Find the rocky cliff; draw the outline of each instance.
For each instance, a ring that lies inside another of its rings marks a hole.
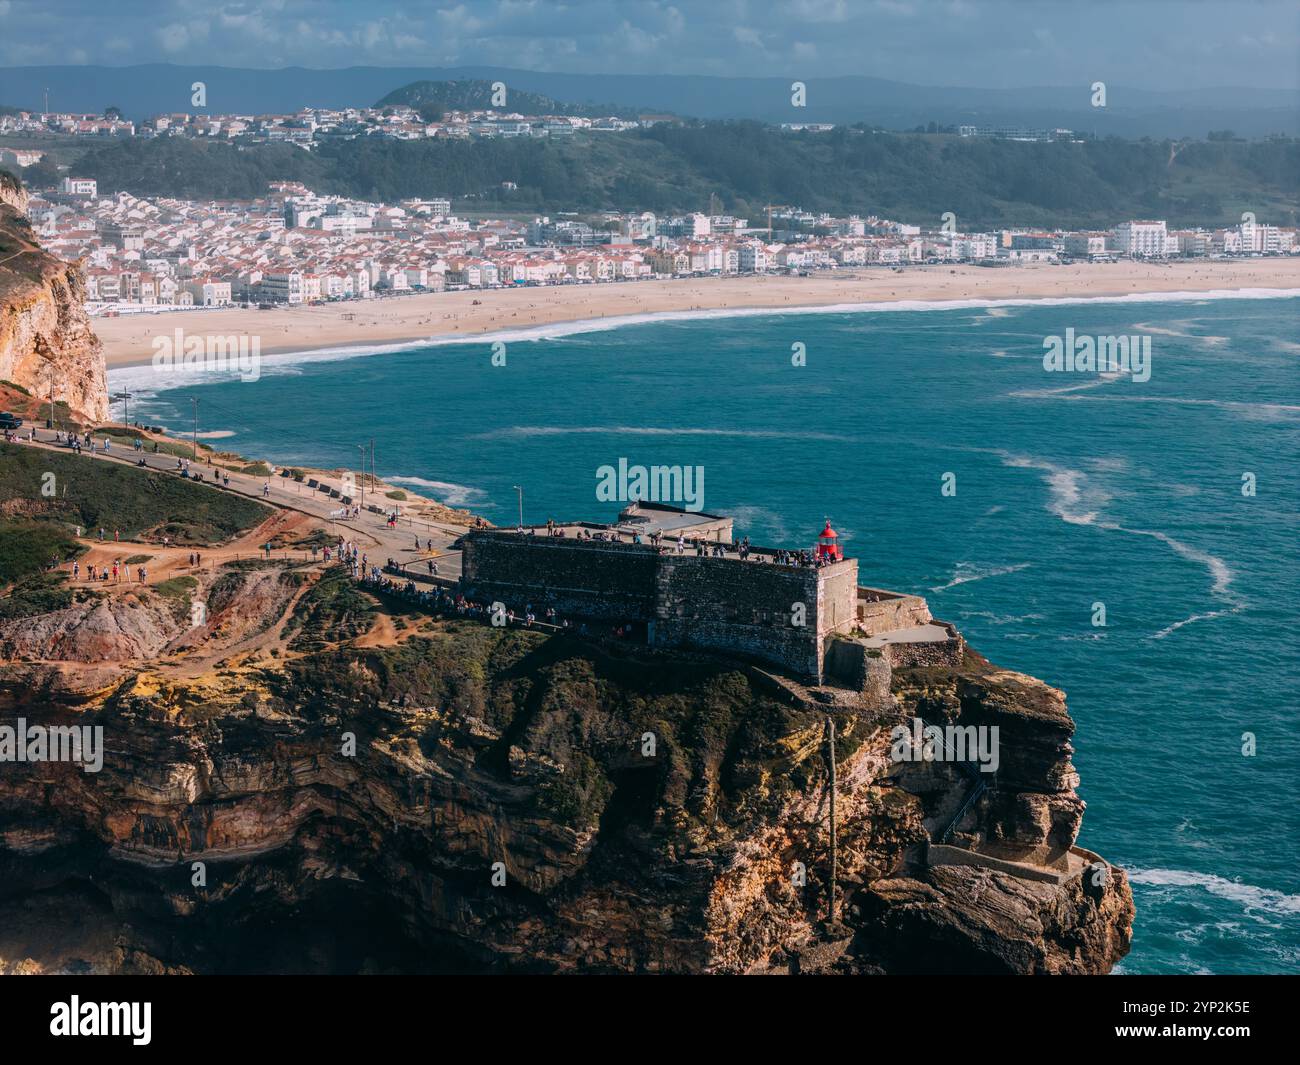
[[[91,328],[84,307],[84,287],[79,268],[42,251],[26,218],[27,196],[18,180],[0,171],[0,380],[12,381],[39,397],[49,397],[51,368],[54,372],[54,398],[66,401],[74,414],[94,422],[108,417],[106,371],[101,345]]]
[[[1083,810],[1070,760],[1073,727],[1059,691],[966,653],[961,666],[896,669],[882,695],[804,689],[729,660],[448,619],[355,590],[339,571],[304,565],[217,570],[192,592],[207,607],[202,625],[191,625],[190,605],[144,589],[114,596],[111,608],[94,594],[45,617],[0,620],[0,723],[102,725],[106,753],[100,773],[54,762],[0,764],[0,966],[13,971],[406,971],[448,969],[610,972],[1106,973],[1128,949],[1133,909],[1125,873],[1073,846]],[[901,764],[890,755],[890,730],[917,717],[938,724],[999,725],[1003,760],[994,785],[961,812],[971,782],[951,763]],[[828,718],[835,724],[838,921],[828,925]],[[939,862],[933,843],[956,816],[949,842],[983,856],[973,865]]]

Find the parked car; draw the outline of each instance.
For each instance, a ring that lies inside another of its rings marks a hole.
[[[9,412],[0,412],[0,430],[14,430],[20,427],[23,423],[22,419]]]

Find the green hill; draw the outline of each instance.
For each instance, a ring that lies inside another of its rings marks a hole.
[[[505,106],[497,107],[493,102],[493,82],[482,80],[424,81],[412,82],[387,94],[373,106],[381,108],[393,105],[407,105],[419,111],[430,121],[449,111],[494,110],[531,115],[605,116],[626,113],[628,108],[561,102],[542,94],[507,88]]]
[[[210,545],[220,543],[260,523],[272,513],[271,509],[256,501],[166,473],[140,469],[115,462],[25,446],[0,444],[0,499],[8,500],[21,521],[36,521],[66,534],[74,525],[89,530],[104,527],[110,537],[116,529],[122,537],[160,541],[165,535],[178,544]],[[0,573],[9,579],[30,570],[31,560],[43,561],[61,549],[58,536],[30,551],[11,547],[12,561],[0,565]],[[52,483],[54,494],[51,498],[41,492],[45,483]]]
[[[1069,143],[1030,143],[922,133],[891,134],[844,126],[827,133],[791,132],[751,122],[699,122],[618,133],[580,134],[560,140],[527,138],[400,141],[376,138],[324,142],[310,152],[280,144],[227,145],[178,139],[126,140],[90,150],[77,163],[78,172],[98,179],[101,191],[208,199],[260,196],[272,180],[300,180],[318,191],[388,201],[409,197],[451,196],[459,209],[580,212],[650,210],[662,213],[706,209],[715,194],[726,211],[759,221],[767,203],[796,205],[816,212],[872,214],[932,226],[951,210],[963,229],[1021,226],[1102,227],[1132,217],[1160,217],[1177,226],[1235,224],[1246,209],[1275,224],[1296,224],[1300,199],[1300,141],[1286,138],[1179,142],[1111,139]]]

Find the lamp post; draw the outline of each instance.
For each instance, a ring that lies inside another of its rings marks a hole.
[[[196,397],[190,397],[193,406],[194,426],[192,440],[192,457],[193,461],[197,462],[197,439],[198,417],[199,399]]]
[[[121,399],[124,405],[123,412],[123,424],[129,425],[129,399],[133,393],[124,390],[113,394],[113,399]]]
[[[363,511],[365,507],[365,471],[366,445],[362,444],[356,445],[361,453],[361,504]]]
[[[518,513],[519,515],[518,526],[521,531],[524,525],[523,516],[523,490],[520,485],[512,486],[518,495]]]

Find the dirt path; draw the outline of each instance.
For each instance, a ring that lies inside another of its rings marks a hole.
[[[138,540],[100,540],[96,537],[81,537],[78,541],[89,550],[78,560],[80,575],[72,584],[89,584],[87,577],[89,566],[94,565],[97,571],[119,564],[119,580],[95,581],[93,587],[110,593],[140,586],[137,562],[130,565],[129,581],[125,571],[127,559],[146,555],[147,585],[154,585],[178,576],[197,576],[232,561],[266,556],[261,546],[279,535],[295,539],[307,536],[315,529],[324,528],[324,524],[308,515],[293,511],[277,509],[273,515],[259,525],[229,543],[215,547],[165,546]],[[271,558],[298,561],[312,561],[311,550],[301,548],[272,550]],[[72,574],[72,563],[60,567],[61,571]],[[192,560],[196,553],[200,561],[196,566]]]

